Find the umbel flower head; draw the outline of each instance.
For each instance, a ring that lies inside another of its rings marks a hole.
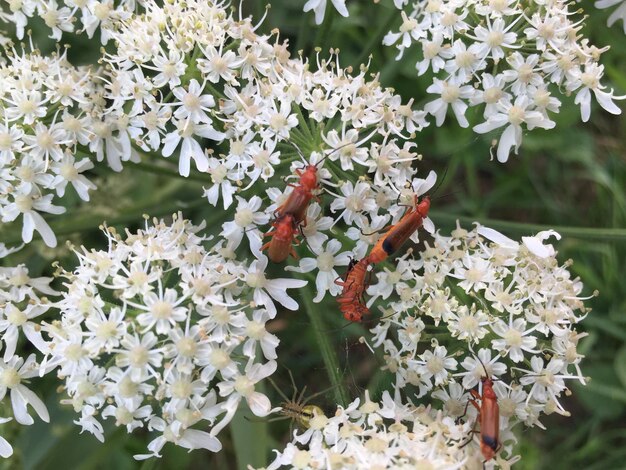
[[[13,418],[0,417],[0,424],[13,420],[22,425],[32,425],[35,419],[30,415],[28,407],[32,408],[41,420],[49,422],[49,413],[43,401],[29,388],[33,380],[39,376],[41,353],[46,350],[46,344],[41,335],[38,323],[38,317],[46,313],[54,304],[47,296],[56,296],[60,293],[50,287],[51,277],[31,277],[28,268],[22,264],[14,267],[0,267],[0,343],[3,353],[0,359],[0,397],[5,411],[12,410]],[[7,458],[13,454],[13,448],[7,440],[0,436],[0,457]],[[0,242],[0,259],[18,249],[7,249]]]
[[[272,297],[258,294],[263,286],[258,279],[254,289],[249,284],[249,269],[245,263],[226,258],[204,247],[206,240],[199,232],[203,227],[194,225],[177,214],[171,224],[155,220],[143,229],[123,236],[110,228],[103,229],[108,240],[108,250],[75,250],[80,264],[71,272],[61,272],[66,279],[62,300],[58,304],[61,312],[60,319],[41,325],[48,341],[44,370],[56,369],[71,403],[79,416],[76,423],[103,441],[102,420],[109,419],[131,431],[144,428],[157,435],[148,446],[149,453],[136,458],[158,456],[167,441],[189,449],[203,448],[216,452],[222,447],[217,435],[231,420],[241,400],[245,400],[255,416],[266,416],[271,410],[269,398],[255,390],[255,384],[275,371],[278,339],[264,328],[275,311]],[[296,303],[285,293],[288,287],[303,287],[306,281],[273,279],[264,281],[272,284],[272,293],[282,301]]]
[[[387,33],[383,43],[398,48],[398,60],[416,43],[421,51],[415,61],[418,76],[431,71],[434,79],[426,91],[434,97],[423,109],[434,118],[437,126],[442,126],[450,110],[461,127],[468,127],[469,123],[465,115],[469,107],[479,107],[484,121],[472,129],[481,135],[497,129],[501,131],[496,153],[499,161],[506,162],[511,151],[517,152],[522,142],[523,131],[536,128],[551,129],[556,125],[550,116],[558,112],[561,104],[557,94],[573,95],[580,108],[582,120],[586,122],[590,117],[592,94],[601,107],[613,114],[620,114],[621,110],[614,102],[618,97],[602,83],[604,68],[599,62],[600,55],[609,48],[594,47],[581,33],[582,20],[576,20],[569,6],[574,4],[565,0],[520,2],[509,0],[483,2],[475,0],[447,1],[432,0],[424,1],[394,0],[396,7],[401,10],[402,21],[399,30]],[[624,11],[623,4],[609,20],[614,22]],[[599,1],[600,6],[610,6],[617,2]]]
[[[66,208],[55,204],[56,200],[64,196],[69,187],[84,201],[89,201],[89,192],[97,187],[83,174],[94,166],[90,158],[78,156],[77,149],[92,146],[94,151],[100,140],[97,136],[98,119],[93,116],[98,114],[98,87],[94,81],[92,71],[86,67],[73,67],[67,60],[65,51],[44,57],[37,51],[19,53],[14,49],[6,50],[6,60],[0,61],[0,100],[2,107],[0,118],[0,215],[3,223],[19,220],[22,225],[22,238],[25,243],[31,242],[35,231],[39,233],[47,246],[54,247],[57,242],[54,232],[41,214],[62,214]]]
[[[123,20],[114,34],[116,49],[105,57],[107,66],[102,78],[107,82],[108,118],[128,126],[119,133],[130,136],[132,148],[145,158],[177,156],[179,173],[186,176],[195,169],[211,176],[204,195],[211,204],[235,209],[232,219],[223,224],[224,249],[235,250],[246,240],[252,252],[260,258],[261,239],[277,209],[291,193],[281,177],[314,166],[319,187],[334,188],[330,205],[312,200],[301,226],[317,259],[306,256],[298,269],[304,272],[319,268],[317,301],[327,292],[337,294],[334,266],[346,265],[349,252],[336,243],[328,244],[330,230],[337,222],[353,227],[350,236],[357,241],[356,256],[362,255],[371,241],[359,240],[359,234],[370,233],[401,217],[406,201],[398,199],[405,187],[421,185],[414,162],[421,158],[412,139],[425,126],[424,113],[415,112],[389,89],[382,88],[376,75],[369,75],[366,66],[357,73],[341,67],[338,54],[332,50],[327,61],[318,56],[315,64],[301,57],[291,59],[286,42],[281,42],[278,31],[259,36],[249,18],[237,19],[219,2],[192,0],[188,2],[146,3],[147,13]],[[322,213],[322,207],[329,207],[334,217]]]
[[[266,181],[296,165],[300,148],[308,161],[317,150],[317,163],[325,156],[328,164],[336,166],[339,177],[348,179],[355,166],[375,174],[377,184],[403,186],[415,172],[410,163],[418,157],[407,139],[426,124],[421,113],[415,112],[388,89],[382,88],[376,77],[368,78],[365,67],[358,75],[340,67],[337,54],[313,64],[302,58],[291,59],[287,42],[282,42],[276,29],[271,35],[258,35],[249,18],[235,19],[221,2],[193,0],[189,2],[146,3],[147,12],[122,21],[114,35],[116,50],[105,57],[108,67],[104,78],[110,83],[106,97],[109,101],[107,114],[128,125],[125,130],[140,153],[161,155],[167,158],[178,154],[179,173],[187,176],[193,167],[210,175],[213,183],[206,188],[206,196],[213,206],[221,199],[226,209],[234,202],[233,194],[251,190],[259,180]],[[323,173],[321,178],[330,178],[330,173]]]
[[[85,33],[89,38],[93,37],[96,30],[100,29],[101,44],[106,44],[110,38],[111,31],[115,26],[116,22],[129,16],[143,4],[143,0],[109,0],[104,2],[92,1],[80,2],[48,0],[28,0],[8,3],[8,12],[0,7],[0,22],[13,23],[17,38],[21,40],[24,36],[25,30],[31,18],[39,17],[43,24],[37,23],[38,28],[47,28],[51,31],[49,37],[59,42],[64,33]],[[0,44],[3,44],[2,37],[0,32]]]
[[[430,407],[416,406],[409,402],[402,402],[397,396],[393,399],[389,392],[384,392],[381,402],[372,402],[366,390],[364,400],[356,399],[345,408],[338,406],[335,414],[329,417],[318,415],[311,419],[310,428],[301,434],[295,432],[292,441],[282,450],[275,450],[276,458],[267,468],[273,470],[280,468],[337,468],[348,469],[423,468],[446,469],[482,468],[482,457],[476,447],[464,445],[471,430],[471,424],[459,422],[441,412]],[[507,462],[500,454],[496,463],[509,465],[520,458],[514,457]],[[505,438],[511,443],[513,437],[507,434]],[[506,453],[510,454],[510,445],[507,445]]]
[[[569,262],[559,266],[554,248],[544,241],[550,237],[561,237],[554,231],[541,232],[518,243],[489,228],[478,226],[470,231],[458,228],[449,236],[435,235],[434,243],[428,243],[416,259],[404,256],[367,291],[375,298],[386,299],[383,319],[370,331],[374,334],[373,347],[384,349],[386,368],[394,374],[396,390],[409,399],[435,397],[434,406],[441,402],[444,414],[456,418],[462,415],[471,396],[469,391],[480,385],[482,376],[492,379],[500,408],[500,427],[505,430],[520,422],[528,426],[541,426],[540,415],[556,412],[568,416],[560,401],[564,393],[569,393],[568,382],[574,380],[585,384],[579,365],[582,355],[577,352],[578,341],[586,334],[577,331],[577,325],[587,314],[581,295],[583,284],[568,271]],[[472,406],[466,411],[471,420],[477,415]]]

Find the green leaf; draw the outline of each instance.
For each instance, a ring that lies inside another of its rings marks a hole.
[[[237,468],[241,470],[246,470],[249,465],[256,468],[262,467],[267,464],[268,434],[268,428],[267,421],[263,419],[257,419],[251,412],[243,400],[230,425],[231,434],[237,459]]]
[[[614,363],[615,371],[623,387],[626,388],[626,345],[621,347],[615,356]]]
[[[616,385],[619,385],[619,381],[612,366],[598,361],[594,362],[588,360],[585,365],[585,370],[592,378],[586,386],[576,385],[575,395],[589,411],[599,418],[607,419],[621,415],[624,411],[626,402],[626,390]]]

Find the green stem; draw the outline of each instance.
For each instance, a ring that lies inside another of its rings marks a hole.
[[[149,163],[140,162],[135,164],[131,167],[142,171],[154,174],[163,175],[176,178],[182,179],[188,181],[196,181],[201,182],[207,184],[212,184],[211,176],[203,177],[199,174],[190,173],[190,175],[186,177],[181,175],[177,170],[171,168],[149,164]]]
[[[476,221],[485,226],[510,233],[520,233],[527,235],[550,229],[554,230],[565,236],[574,238],[587,239],[614,240],[626,240],[626,229],[614,228],[604,228],[559,226],[523,223],[490,219],[482,219],[478,220],[474,217],[465,216],[450,214],[435,210],[431,210],[430,214],[436,223],[450,225],[454,224],[457,220],[463,224],[468,225]]]
[[[327,373],[334,391],[335,398],[338,404],[344,407],[349,403],[350,399],[349,395],[342,381],[342,371],[340,370],[338,358],[329,340],[329,336],[323,320],[322,314],[324,309],[315,306],[312,301],[314,294],[308,286],[302,289],[302,299],[305,310],[312,324],[315,337],[320,349]],[[309,276],[309,283],[314,282],[313,278]]]

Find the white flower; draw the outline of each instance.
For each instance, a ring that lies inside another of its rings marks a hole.
[[[265,272],[267,266],[268,260],[264,255],[260,259],[253,261],[248,269],[248,273],[245,277],[245,281],[249,287],[253,288],[253,296],[255,304],[265,306],[271,318],[274,318],[277,312],[273,299],[286,308],[293,311],[298,310],[298,303],[286,293],[287,289],[304,287],[308,282],[302,280],[282,278],[274,279],[267,279]]]
[[[333,416],[322,421],[318,429],[310,429],[300,436],[296,434],[283,450],[275,450],[276,458],[267,468],[273,470],[280,468],[332,468],[337,467],[354,470],[364,468],[416,468],[424,465],[434,468],[465,468],[467,463],[479,459],[480,452],[477,447],[460,445],[470,429],[470,423],[455,423],[453,419],[429,407],[416,407],[410,402],[403,402],[385,390],[381,402],[372,402],[367,395],[362,404],[358,398],[346,408],[339,406]]]
[[[375,212],[377,208],[375,201],[371,196],[371,185],[365,182],[360,182],[355,185],[350,182],[346,182],[341,187],[342,196],[336,197],[331,204],[330,208],[333,213],[343,209],[336,220],[343,218],[346,223],[350,224],[356,220],[358,225],[362,225],[364,218],[361,212]]]
[[[182,145],[179,158],[179,173],[183,176],[189,176],[190,170],[190,163],[192,159],[195,161],[197,168],[200,172],[207,172],[209,161],[203,149],[194,136],[202,137],[220,142],[224,139],[225,134],[214,129],[211,124],[197,124],[190,120],[176,120],[177,130],[166,135],[162,152],[165,157],[171,156],[182,140]]]
[[[324,297],[327,291],[333,296],[338,295],[341,291],[341,287],[334,282],[340,275],[334,270],[335,266],[345,266],[349,264],[351,252],[347,251],[338,253],[342,245],[338,240],[330,240],[327,244],[325,250],[320,247],[311,249],[318,258],[304,258],[300,260],[299,267],[286,266],[285,270],[303,273],[310,272],[317,268],[316,285],[317,293],[313,301],[320,302]]]
[[[133,456],[137,460],[144,460],[151,457],[161,457],[159,452],[167,442],[172,442],[179,446],[190,450],[199,449],[205,449],[214,452],[219,452],[222,448],[220,441],[214,436],[204,431],[193,429],[185,429],[181,427],[181,423],[177,421],[169,424],[164,420],[158,417],[154,417],[149,421],[149,426],[151,430],[161,431],[162,435],[153,440],[148,445],[148,449],[152,452],[149,454],[138,454]]]
[[[4,437],[0,436],[0,457],[5,458],[9,458],[13,453],[13,449],[9,442],[4,438]],[[11,421],[11,418],[0,418],[0,424],[3,424],[7,422]]]
[[[565,364],[562,360],[553,357],[548,364],[544,366],[544,362],[541,357],[535,356],[530,360],[532,370],[528,371],[525,375],[520,378],[521,385],[532,385],[526,401],[528,403],[531,398],[535,398],[539,402],[546,403],[550,398],[558,403],[557,396],[566,389],[564,379],[571,378],[582,379],[579,377],[573,377],[566,374],[562,374]]]
[[[534,349],[537,343],[537,339],[529,335],[536,329],[534,328],[526,330],[526,321],[518,317],[508,325],[500,319],[492,326],[492,330],[503,339],[492,340],[492,344],[495,350],[500,351],[504,356],[508,355],[514,363],[520,363],[524,358],[523,351],[536,354],[541,352]]]
[[[35,229],[41,235],[45,244],[50,247],[56,247],[57,243],[56,236],[48,224],[38,211],[56,214],[60,214],[66,211],[66,207],[56,206],[51,203],[53,195],[48,195],[41,197],[35,197],[31,194],[24,194],[18,193],[13,195],[13,202],[4,207],[4,213],[2,217],[2,222],[9,222],[14,220],[21,214],[23,215],[22,238],[25,243],[31,243]]]
[[[575,16],[575,8],[566,2],[548,3],[541,1],[522,5],[514,0],[442,2],[409,2],[405,0],[394,0],[394,6],[401,11],[398,30],[389,31],[384,37],[383,44],[396,47],[399,51],[395,59],[414,62],[417,76],[424,76],[429,69],[433,72],[432,82],[426,91],[442,96],[425,104],[424,111],[433,116],[438,127],[443,124],[450,103],[461,128],[470,125],[465,116],[468,106],[477,107],[486,119],[503,111],[495,109],[496,105],[527,100],[534,103],[533,110],[543,114],[543,124],[531,123],[514,116],[510,126],[505,129],[498,146],[498,159],[505,162],[512,146],[517,152],[522,140],[522,123],[529,131],[536,127],[550,128],[555,127],[550,114],[559,112],[560,101],[547,90],[566,95],[575,94],[575,104],[580,104],[582,120],[587,121],[590,116],[592,91],[600,105],[610,113],[619,114],[620,110],[615,101],[624,97],[616,96],[601,83],[603,69],[599,62],[602,54],[607,48],[593,46],[581,31],[581,21]],[[621,0],[601,0],[595,3],[600,9],[620,5],[609,19],[609,25],[623,18],[626,33],[626,4]],[[474,127],[476,133],[486,133],[485,125]],[[407,51],[415,52],[411,57],[406,57]],[[502,122],[491,129],[506,125]]]
[[[468,371],[457,375],[463,377],[462,384],[465,389],[471,389],[480,383],[483,377],[493,378],[502,375],[506,373],[507,367],[504,363],[498,362],[499,356],[497,355],[492,359],[492,353],[489,349],[483,348],[478,351],[476,357],[469,355],[462,361],[461,366]]]
[[[272,412],[271,404],[269,398],[265,395],[259,392],[255,391],[255,384],[274,373],[278,364],[274,361],[270,361],[262,365],[258,364],[250,365],[250,362],[246,367],[245,374],[238,373],[226,381],[218,383],[219,392],[221,396],[228,396],[228,399],[222,408],[227,412],[222,421],[215,425],[211,434],[216,434],[229,422],[236,411],[240,401],[244,398],[253,414],[257,416],[266,416]]]
[[[442,126],[449,106],[451,106],[455,116],[458,122],[461,127],[468,127],[469,124],[465,116],[465,112],[468,107],[464,100],[470,98],[474,92],[473,88],[469,86],[460,86],[452,80],[446,81],[435,79],[433,84],[427,88],[427,93],[439,94],[441,97],[431,101],[425,105],[424,110],[436,117],[436,126]]]
[[[544,245],[543,242],[549,238],[554,236],[557,240],[561,240],[561,235],[553,230],[549,230],[545,231],[542,231],[533,237],[522,237],[523,242],[530,252],[541,258],[555,257],[556,253],[552,245]]]
[[[26,360],[17,356],[13,356],[9,361],[0,360],[0,401],[4,398],[9,390],[14,417],[18,423],[25,425],[30,425],[34,423],[33,418],[28,414],[27,405],[31,405],[34,410],[42,421],[49,422],[50,418],[46,407],[42,400],[32,391],[22,384],[22,380],[38,376],[39,368],[36,362],[34,354],[30,354]]]
[[[604,66],[595,64],[587,64],[584,70],[580,70],[578,80],[571,85],[571,89],[581,87],[576,94],[575,103],[580,105],[581,109],[581,117],[584,123],[589,120],[591,111],[591,92],[592,90],[599,105],[608,112],[615,115],[621,114],[621,110],[613,101],[613,99],[624,99],[624,97],[613,97],[613,89],[609,92],[604,91],[605,88],[600,82],[604,72]]]
[[[212,119],[207,114],[215,105],[215,101],[212,95],[208,95],[203,94],[203,88],[196,79],[192,79],[189,84],[187,90],[181,87],[174,88],[172,92],[180,103],[174,103],[180,105],[173,114],[177,119],[190,121],[193,123],[211,123]]]
[[[42,338],[37,324],[29,320],[36,318],[48,310],[48,305],[37,305],[29,304],[22,310],[12,303],[7,303],[4,307],[0,306],[0,330],[5,347],[4,354],[4,361],[9,361],[15,354],[20,333],[20,330],[29,341],[41,351],[45,350],[45,343]]]
[[[204,448],[216,453],[222,448],[216,434],[230,422],[242,397],[259,413],[270,405],[238,376],[254,382],[272,373],[276,367],[274,360],[262,366],[261,360],[275,357],[279,339],[265,330],[270,312],[255,307],[260,296],[273,309],[273,297],[292,309],[298,306],[286,293],[288,287],[302,287],[306,282],[289,279],[268,280],[262,288],[250,289],[246,282],[247,276],[264,275],[265,267],[254,261],[252,274],[245,263],[224,257],[204,245],[208,237],[201,233],[203,226],[195,226],[176,213],[170,224],[155,219],[143,229],[122,237],[115,230],[106,228],[107,250],[77,250],[79,265],[70,272],[61,271],[65,279],[63,297],[57,304],[60,311],[58,319],[40,326],[47,343],[43,364],[34,366],[34,374],[56,369],[69,398],[62,402],[71,404],[79,416],[74,422],[103,441],[105,435],[99,417],[115,417],[115,424],[129,431],[145,428],[160,433],[148,446],[148,454],[138,455],[140,459],[158,455],[167,441],[188,449]],[[3,272],[0,268],[0,287],[4,290]],[[237,382],[230,392],[225,383]],[[246,376],[237,372],[245,368]],[[30,280],[22,274],[23,283]]]
[[[305,13],[314,9],[315,15],[315,21],[318,25],[322,23],[325,15],[327,0],[308,0],[305,4],[303,9]],[[345,0],[331,0],[331,2],[335,8],[342,16],[346,17],[350,16],[345,5]]]
[[[455,418],[463,414],[458,405],[464,394],[458,387],[448,387],[449,393],[436,391],[443,385],[458,383],[466,391],[480,386],[482,379],[490,378],[499,397],[511,397],[505,403],[507,416],[501,420],[502,443],[511,428],[520,422],[539,426],[541,414],[556,412],[567,415],[559,400],[565,391],[563,380],[572,379],[585,383],[579,365],[581,357],[577,350],[578,337],[577,324],[586,314],[581,295],[582,285],[568,270],[569,262],[561,267],[555,258],[556,249],[542,243],[556,232],[547,231],[519,243],[492,229],[480,226],[468,232],[458,225],[448,237],[437,232],[415,259],[406,254],[397,264],[397,273],[390,272],[378,276],[379,282],[369,290],[381,294],[373,302],[384,313],[381,322],[372,329],[372,348],[381,348],[385,361],[383,368],[394,373],[397,392],[405,398],[420,397],[429,394],[446,402],[444,411]],[[550,351],[551,364],[543,368],[545,351]],[[529,360],[533,368],[529,371],[518,367]],[[476,419],[476,412],[469,409],[469,423]],[[448,357],[447,351],[464,351]],[[454,372],[460,362],[462,372]]]
[[[500,138],[497,151],[497,157],[499,162],[507,162],[512,146],[516,154],[522,141],[522,129],[521,124],[526,124],[529,130],[538,127],[545,129],[554,129],[555,123],[540,112],[532,109],[530,101],[526,96],[516,98],[514,103],[507,102],[501,100],[497,106],[497,112],[488,117],[487,121],[474,127],[474,131],[478,133],[486,133],[503,126],[507,126]]]
[[[260,249],[262,244],[260,233],[256,226],[267,224],[269,220],[269,215],[263,212],[259,211],[262,201],[258,196],[254,196],[248,201],[236,195],[238,203],[236,211],[234,216],[234,220],[223,224],[223,229],[220,235],[230,241],[234,250],[238,247],[245,233],[248,239],[250,246],[250,250],[254,253],[260,253]]]
[[[158,294],[154,292],[149,292],[143,295],[143,304],[139,304],[132,302],[128,302],[128,304],[144,312],[137,315],[137,322],[143,327],[142,334],[154,328],[157,334],[163,334],[168,332],[178,322],[184,321],[187,317],[188,312],[186,308],[180,306],[186,299],[187,295],[179,296],[176,290],[168,288],[163,290],[160,281]]]
[[[446,382],[449,374],[448,370],[455,370],[457,366],[457,361],[451,357],[447,357],[447,351],[445,347],[441,346],[436,346],[433,351],[428,350],[420,356],[421,361],[417,368],[421,375],[423,380],[429,380],[433,377],[435,386],[443,384]]]
[[[88,190],[96,190],[96,185],[90,181],[84,176],[80,174],[94,167],[93,162],[86,158],[76,162],[75,158],[69,154],[65,154],[60,162],[53,162],[52,169],[57,175],[55,179],[51,184],[55,189],[58,196],[63,197],[67,183],[71,183],[74,188],[81,199],[85,201],[89,201],[89,195]]]

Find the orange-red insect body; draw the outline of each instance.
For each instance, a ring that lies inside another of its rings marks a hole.
[[[293,215],[297,224],[299,224],[305,221],[306,211],[311,200],[314,196],[312,191],[319,187],[317,176],[317,167],[314,165],[309,165],[303,170],[296,170],[296,173],[300,178],[298,185],[290,184],[294,189],[289,195],[287,199],[282,205],[277,208],[276,213],[278,217],[288,214]]]
[[[279,263],[285,261],[290,254],[297,258],[295,251],[292,244],[298,231],[298,225],[293,214],[286,214],[273,221],[273,230],[263,235],[272,237],[269,242],[262,246],[261,250],[268,249],[268,257],[272,262]]]
[[[380,238],[372,250],[368,258],[370,263],[374,264],[385,260],[388,256],[392,254],[410,238],[412,234],[422,226],[424,220],[428,215],[430,207],[430,199],[427,195],[420,202],[417,196],[414,196],[414,207],[410,207],[400,220],[389,228],[383,237]]]
[[[497,397],[493,389],[493,381],[487,377],[482,377],[482,396],[475,390],[469,391],[476,400],[469,400],[479,413],[480,431],[480,444],[482,454],[486,461],[491,460],[498,451],[500,447],[499,436],[499,407],[497,401]],[[480,405],[475,401],[480,399]]]
[[[360,322],[364,315],[370,314],[369,310],[363,302],[363,295],[368,286],[365,278],[368,273],[367,269],[370,263],[367,258],[365,258],[357,262],[352,261],[349,266],[344,281],[336,280],[335,283],[343,287],[343,291],[337,300],[340,305],[340,309],[346,319],[353,322]]]
[[[296,169],[296,174],[301,178],[298,185],[289,184],[295,188],[289,195],[286,201],[276,209],[275,213],[277,217],[273,223],[273,229],[263,236],[272,236],[272,240],[264,245],[263,244],[262,250],[268,249],[268,256],[271,261],[277,263],[285,261],[290,254],[297,258],[295,251],[291,245],[299,229],[300,225],[305,223],[307,209],[311,199],[314,197],[313,190],[318,187],[317,174],[317,167],[314,165],[308,165],[304,171]]]

